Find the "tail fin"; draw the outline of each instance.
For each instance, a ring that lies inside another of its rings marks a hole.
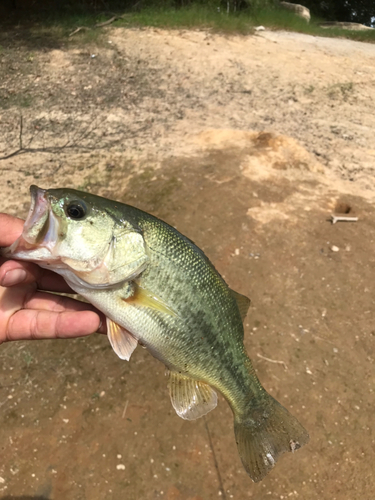
[[[267,473],[272,469],[277,461],[279,456],[285,452],[290,451],[294,452],[308,442],[310,436],[296,418],[291,415],[288,411],[273,398],[267,394],[267,398],[263,400],[261,405],[257,407],[252,407],[248,414],[241,418],[237,417],[235,419],[234,430],[239,453],[245,470],[254,482],[262,480]]]

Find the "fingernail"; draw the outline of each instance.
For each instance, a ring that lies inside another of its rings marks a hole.
[[[15,270],[8,271],[3,278],[1,282],[1,285],[7,287],[23,283],[26,279],[27,278],[27,274],[25,270],[23,269],[13,269]]]

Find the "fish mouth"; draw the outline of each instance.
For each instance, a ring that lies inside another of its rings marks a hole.
[[[25,258],[36,261],[49,259],[53,259],[52,254],[53,249],[57,241],[58,227],[58,221],[51,209],[47,195],[47,191],[32,184],[30,188],[31,202],[29,212],[25,222],[21,236],[9,247],[2,252],[4,256],[10,258]]]
[[[22,237],[27,244],[32,245],[37,244],[41,237],[43,230],[47,223],[49,209],[48,202],[45,196],[46,191],[34,185],[30,187],[31,202],[29,212],[23,228]]]

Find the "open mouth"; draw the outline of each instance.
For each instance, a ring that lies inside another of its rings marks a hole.
[[[25,241],[31,245],[34,245],[40,243],[44,233],[46,232],[46,227],[48,224],[49,213],[47,200],[45,196],[46,191],[34,185],[30,186],[31,203],[28,215],[23,228],[22,237]]]
[[[28,215],[21,235],[11,246],[3,251],[3,255],[9,258],[15,258],[31,260],[32,259],[37,261],[52,257],[52,250],[56,243],[57,239],[58,221],[50,209],[48,200],[46,196],[46,191],[34,185],[30,186],[31,203]]]

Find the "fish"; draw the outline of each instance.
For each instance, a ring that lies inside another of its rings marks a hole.
[[[42,189],[34,185],[30,187],[31,200],[30,209],[20,237],[9,247],[2,250],[3,257],[33,262],[62,276],[72,289],[92,304],[106,316],[108,338],[113,349],[120,358],[128,361],[139,343],[166,366],[169,374],[168,386],[172,405],[177,414],[184,419],[193,420],[205,415],[216,407],[218,391],[224,396],[234,414],[234,432],[240,458],[247,473],[254,482],[260,481],[275,465],[280,455],[289,451],[293,452],[308,442],[310,436],[296,418],[263,388],[245,349],[243,321],[249,309],[250,300],[229,287],[205,254],[188,238],[160,219],[132,206],[73,189]]]

